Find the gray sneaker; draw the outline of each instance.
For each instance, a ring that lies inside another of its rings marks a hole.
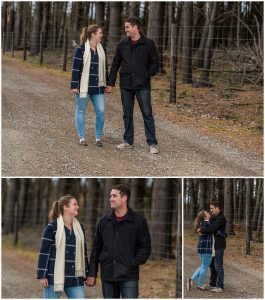
[[[88,146],[87,142],[86,142],[85,138],[81,138],[79,142],[80,145],[84,146]]]
[[[156,145],[151,145],[150,148],[150,153],[153,154],[158,154],[159,153],[158,149]]]
[[[116,148],[121,149],[128,149],[132,148],[132,145],[129,144],[125,142],[116,146],[118,147]]]
[[[219,293],[223,292],[223,289],[221,288],[216,287],[209,290],[212,292]]]

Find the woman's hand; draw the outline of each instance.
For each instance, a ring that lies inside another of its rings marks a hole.
[[[40,279],[40,283],[42,287],[48,287],[48,279],[46,278],[42,278],[44,279]]]
[[[79,89],[72,89],[72,92],[75,94],[79,94]]]
[[[113,93],[112,92],[113,89],[112,86],[106,86],[105,91],[107,94]]]

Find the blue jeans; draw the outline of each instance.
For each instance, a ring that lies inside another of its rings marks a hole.
[[[86,98],[80,98],[80,94],[76,94],[76,111],[75,118],[76,128],[80,139],[85,137],[85,115],[87,106],[89,99],[90,98],[95,110],[96,116],[95,122],[96,132],[96,138],[98,139],[102,137],[104,125],[105,115],[105,99],[104,94],[89,95],[88,94]]]
[[[104,298],[120,298],[120,296],[123,298],[138,298],[138,281],[126,281],[114,282],[102,281],[102,289]]]
[[[84,286],[77,286],[75,287],[66,287],[65,286],[64,291],[68,298],[81,299],[81,298],[84,299],[85,297],[85,291]],[[54,287],[53,285],[49,285],[49,286],[44,288],[44,298],[60,298],[62,292],[56,292],[54,291]]]
[[[206,276],[207,270],[209,267],[211,263],[212,259],[212,255],[210,254],[199,254],[199,256],[201,264],[199,268],[195,271],[191,278],[192,282],[194,282],[198,277],[198,286],[202,286],[204,285],[204,281]]]
[[[214,257],[210,266],[211,274],[210,281],[210,285],[214,287],[222,288],[223,290],[224,286],[224,275],[223,262],[224,248],[220,248],[222,249],[216,249],[215,252],[215,257]]]
[[[136,97],[142,114],[144,121],[145,133],[147,140],[148,145],[156,145],[157,143],[155,131],[155,127],[154,120],[152,113],[151,98],[151,92],[149,89],[137,90],[133,90],[121,89],[121,97],[123,108],[123,115],[125,131],[123,137],[125,142],[132,145],[134,141],[134,126],[133,122],[134,100],[135,95]]]

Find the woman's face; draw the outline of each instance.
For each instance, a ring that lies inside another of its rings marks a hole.
[[[205,219],[208,220],[210,219],[210,215],[206,210],[205,212]]]
[[[101,42],[103,35],[102,30],[103,29],[99,28],[96,33],[92,33],[92,37],[94,38],[97,43],[100,42]]]
[[[76,199],[72,198],[70,201],[68,206],[64,206],[65,210],[65,212],[69,214],[69,215],[74,217],[78,215],[78,211],[79,207]]]

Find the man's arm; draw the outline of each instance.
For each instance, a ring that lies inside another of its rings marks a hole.
[[[138,245],[137,251],[135,257],[135,261],[136,265],[140,265],[145,263],[149,257],[151,253],[151,240],[149,231],[148,226],[146,220],[144,220],[139,233],[138,240]]]
[[[103,246],[103,244],[101,232],[101,222],[100,220],[97,226],[96,233],[96,235],[94,241],[92,250],[90,258],[90,264],[88,276],[96,278],[97,277],[99,258],[99,256],[102,250]]]
[[[158,72],[159,68],[159,55],[156,47],[154,42],[152,40],[151,50],[150,48],[149,57],[149,64],[147,72],[149,77],[153,76]]]
[[[210,224],[209,227],[200,228],[200,232],[203,234],[207,234],[217,232],[215,231],[219,230],[225,226],[225,219],[223,218],[219,218],[217,219],[216,219],[214,223]]]
[[[119,43],[116,49],[116,52],[112,62],[111,71],[110,69],[109,79],[107,83],[107,86],[115,86],[116,79],[118,70],[119,70],[121,63],[121,56],[120,54]]]

